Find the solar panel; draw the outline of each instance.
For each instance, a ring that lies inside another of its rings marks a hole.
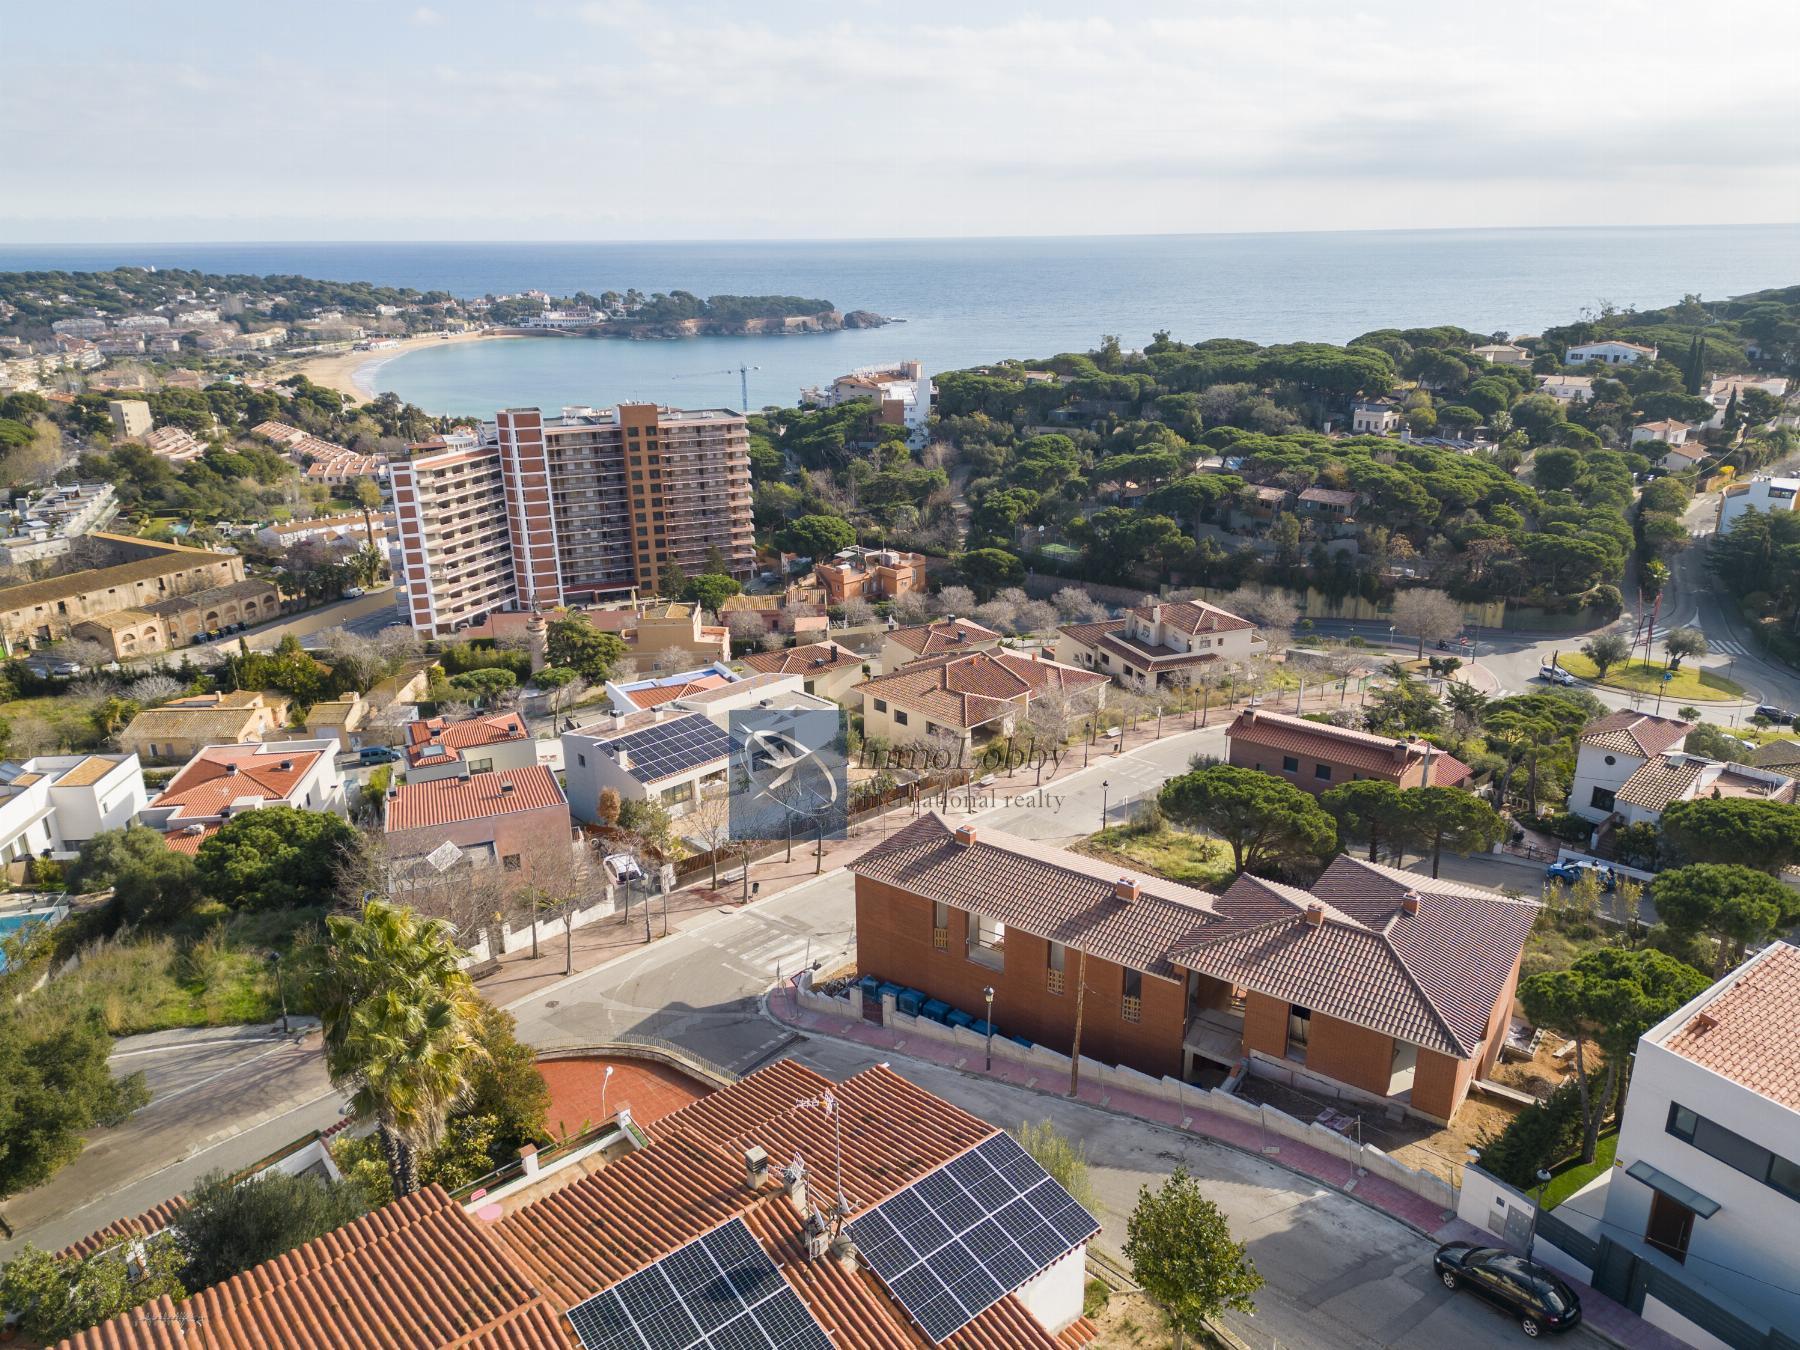
[[[630,758],[630,772],[641,781],[653,781],[680,773],[729,755],[731,743],[725,732],[703,714],[693,713],[645,728],[607,743],[613,748],[628,751]]]
[[[568,1316],[585,1350],[832,1350],[829,1338],[741,1220],[735,1218],[714,1231],[679,1248],[653,1264],[569,1310]]]
[[[934,1342],[944,1341],[985,1310],[1095,1234],[1099,1224],[1008,1135],[1000,1134],[944,1165],[849,1224],[849,1232],[860,1253],[915,1324]]]

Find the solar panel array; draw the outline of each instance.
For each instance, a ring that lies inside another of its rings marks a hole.
[[[609,748],[626,750],[629,755],[629,772],[641,782],[656,781],[728,756],[732,745],[727,734],[705,715],[694,713],[650,726],[609,742]]]
[[[832,1350],[829,1338],[740,1218],[733,1219],[714,1231],[679,1248],[647,1268],[569,1310],[568,1316],[585,1350],[819,1350]]]
[[[1008,1135],[999,1134],[923,1178],[848,1225],[858,1250],[906,1313],[933,1342],[942,1342],[986,1309],[1099,1231],[1097,1222]]]

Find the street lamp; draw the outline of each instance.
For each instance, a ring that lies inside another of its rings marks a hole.
[[[1101,828],[1103,832],[1107,827],[1108,815],[1108,793],[1110,785],[1110,780],[1103,780],[1102,786],[1103,800],[1101,820]]]
[[[1551,1174],[1547,1169],[1538,1168],[1535,1175],[1538,1184],[1535,1199],[1535,1204],[1531,1232],[1528,1239],[1526,1256],[1528,1260],[1533,1254],[1539,1217],[1543,1211],[1543,1199],[1545,1187],[1551,1178]]]
[[[610,1079],[614,1073],[614,1066],[609,1064],[605,1066],[602,1083],[601,1110],[601,1119],[603,1123],[607,1118],[606,1104],[607,1098],[607,1093],[610,1083]]]
[[[994,1029],[993,1022],[993,1003],[995,995],[995,989],[990,985],[984,988],[983,992],[986,1003],[986,1070],[991,1073],[992,1067],[992,1045]]]
[[[285,996],[285,985],[283,973],[283,956],[281,952],[271,949],[267,954],[267,958],[275,967],[281,1010],[281,1027],[283,1036],[289,1033],[289,1019]]]

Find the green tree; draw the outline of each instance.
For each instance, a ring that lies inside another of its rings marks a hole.
[[[1599,676],[1604,677],[1613,666],[1628,659],[1631,649],[1630,641],[1622,634],[1615,632],[1603,632],[1595,636],[1582,646],[1581,650],[1595,665]]]
[[[420,1187],[419,1160],[439,1139],[449,1113],[468,1091],[470,1074],[482,1057],[480,997],[458,963],[463,955],[446,926],[383,900],[369,899],[356,914],[334,914],[326,920],[326,938],[306,955],[308,993],[322,1020],[327,1068],[334,1086],[348,1092],[355,1117],[376,1123],[394,1195],[411,1194]]]
[[[1229,1309],[1253,1314],[1253,1296],[1263,1283],[1243,1244],[1233,1239],[1224,1213],[1203,1194],[1200,1184],[1179,1163],[1160,1189],[1143,1186],[1128,1222],[1124,1252],[1136,1281],[1165,1314],[1175,1334],[1177,1350],[1186,1336],[1206,1337],[1208,1320]]]
[[[1438,877],[1442,851],[1446,848],[1464,856],[1491,848],[1504,834],[1504,822],[1487,802],[1460,788],[1423,786],[1404,790],[1401,794],[1403,817],[1407,833],[1432,860],[1431,876]]]
[[[699,605],[702,609],[716,613],[725,600],[742,592],[742,586],[729,575],[706,573],[689,580],[679,594],[682,600]]]
[[[82,1132],[97,1124],[117,1124],[149,1099],[141,1072],[115,1080],[107,1062],[113,1044],[97,1015],[45,1027],[29,1022],[12,999],[24,991],[0,987],[0,1199],[40,1185],[83,1150]]]
[[[1800,921],[1800,893],[1768,873],[1738,864],[1702,863],[1672,869],[1657,875],[1650,892],[1659,920],[1675,933],[1688,939],[1704,931],[1719,940],[1714,976],[1722,976],[1730,965],[1741,960],[1747,947],[1761,942]]]
[[[190,911],[197,899],[194,857],[170,848],[164,833],[134,823],[122,829],[104,831],[84,842],[66,874],[68,889],[77,894],[113,889],[108,916],[109,928],[128,923],[169,924]]]
[[[1225,840],[1232,850],[1236,871],[1263,872],[1326,857],[1336,845],[1336,828],[1331,818],[1311,795],[1280,779],[1252,769],[1229,765],[1210,765],[1168,781],[1159,792],[1158,801],[1167,817],[1192,829],[1204,829]]]
[[[518,677],[510,670],[494,667],[466,671],[452,677],[449,682],[452,688],[468,695],[478,703],[485,706],[500,696],[517,687]]]
[[[1580,956],[1568,969],[1541,972],[1519,983],[1518,997],[1535,1024],[1559,1029],[1574,1038],[1577,1081],[1583,1123],[1581,1161],[1592,1163],[1602,1119],[1615,1107],[1615,1095],[1623,1091],[1622,1075],[1641,1034],[1709,986],[1706,975],[1656,949],[1626,950],[1608,947]],[[1606,1059],[1603,1088],[1595,1093],[1588,1073],[1587,1046],[1596,1043]]]
[[[482,1050],[470,1073],[466,1095],[456,1113],[487,1117],[493,1124],[489,1165],[498,1166],[509,1160],[523,1144],[547,1142],[545,1119],[549,1104],[548,1087],[537,1068],[535,1052],[516,1038],[516,1024],[511,1014],[483,1002],[479,1010],[475,1035]]]
[[[791,522],[777,534],[777,544],[784,551],[812,559],[826,558],[855,544],[855,532],[849,521],[840,516],[816,514],[802,516]]]
[[[665,563],[659,572],[658,583],[659,593],[670,599],[677,599],[686,587],[688,578],[679,564],[671,560]]]
[[[1337,823],[1340,843],[1353,838],[1367,839],[1369,862],[1377,862],[1382,842],[1394,843],[1405,836],[1405,812],[1400,790],[1394,783],[1377,779],[1360,779],[1331,788],[1320,797],[1320,804]]]
[[[190,1293],[206,1288],[352,1222],[367,1211],[363,1196],[354,1185],[305,1174],[291,1175],[270,1171],[243,1182],[226,1172],[213,1172],[201,1178],[189,1192],[189,1204],[179,1217],[181,1243],[187,1257],[181,1280]]]
[[[1696,800],[1673,802],[1663,812],[1661,823],[1664,857],[1682,863],[1745,863],[1772,874],[1800,860],[1800,806],[1763,800],[1703,797]]]
[[[339,868],[356,840],[355,830],[342,818],[331,812],[304,810],[282,805],[244,812],[227,819],[216,833],[202,842],[196,855],[196,877],[203,892],[232,908],[263,911],[323,906],[331,901]]]
[[[550,621],[546,629],[546,655],[552,665],[572,669],[591,684],[604,683],[627,653],[626,643],[617,634],[599,631],[592,626],[584,615],[573,615],[567,618]]]
[[[0,1270],[0,1307],[17,1313],[19,1331],[45,1345],[69,1337],[159,1298],[182,1299],[187,1293],[180,1276],[184,1255],[173,1234],[164,1232],[144,1242],[140,1261],[124,1243],[88,1256],[58,1257],[28,1244]]]
[[[1024,579],[1024,567],[1019,558],[1002,549],[986,548],[966,552],[959,558],[959,568],[971,586],[982,596],[990,596],[1000,589],[1021,584]]]
[[[1664,647],[1669,659],[1668,663],[1671,670],[1678,668],[1682,659],[1690,656],[1698,658],[1708,653],[1708,643],[1706,637],[1699,629],[1688,627],[1679,627],[1668,630],[1664,640]]]
[[[1084,1207],[1091,1209],[1096,1208],[1085,1145],[1058,1130],[1049,1119],[1036,1122],[1022,1122],[1015,1134],[1021,1146],[1056,1182]]]

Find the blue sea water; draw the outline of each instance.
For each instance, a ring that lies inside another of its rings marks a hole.
[[[390,359],[373,372],[373,382],[433,411],[484,414],[507,405],[607,404],[632,397],[690,406],[739,406],[739,365],[748,365],[750,404],[793,403],[800,388],[858,366],[917,358],[933,371],[1093,347],[1104,332],[1140,347],[1160,328],[1185,341],[1230,335],[1266,343],[1307,339],[1340,342],[1373,328],[1455,324],[1480,332],[1532,333],[1602,305],[1659,307],[1692,292],[1711,298],[1800,282],[1800,225],[1461,230],[1120,237],[759,243],[341,243],[0,245],[0,270],[148,265],[193,267],[212,272],[286,273],[446,290],[465,297],[538,288],[557,294],[627,289],[808,296],[905,319],[880,329],[778,338],[700,338],[675,342],[527,340],[428,347]]]

